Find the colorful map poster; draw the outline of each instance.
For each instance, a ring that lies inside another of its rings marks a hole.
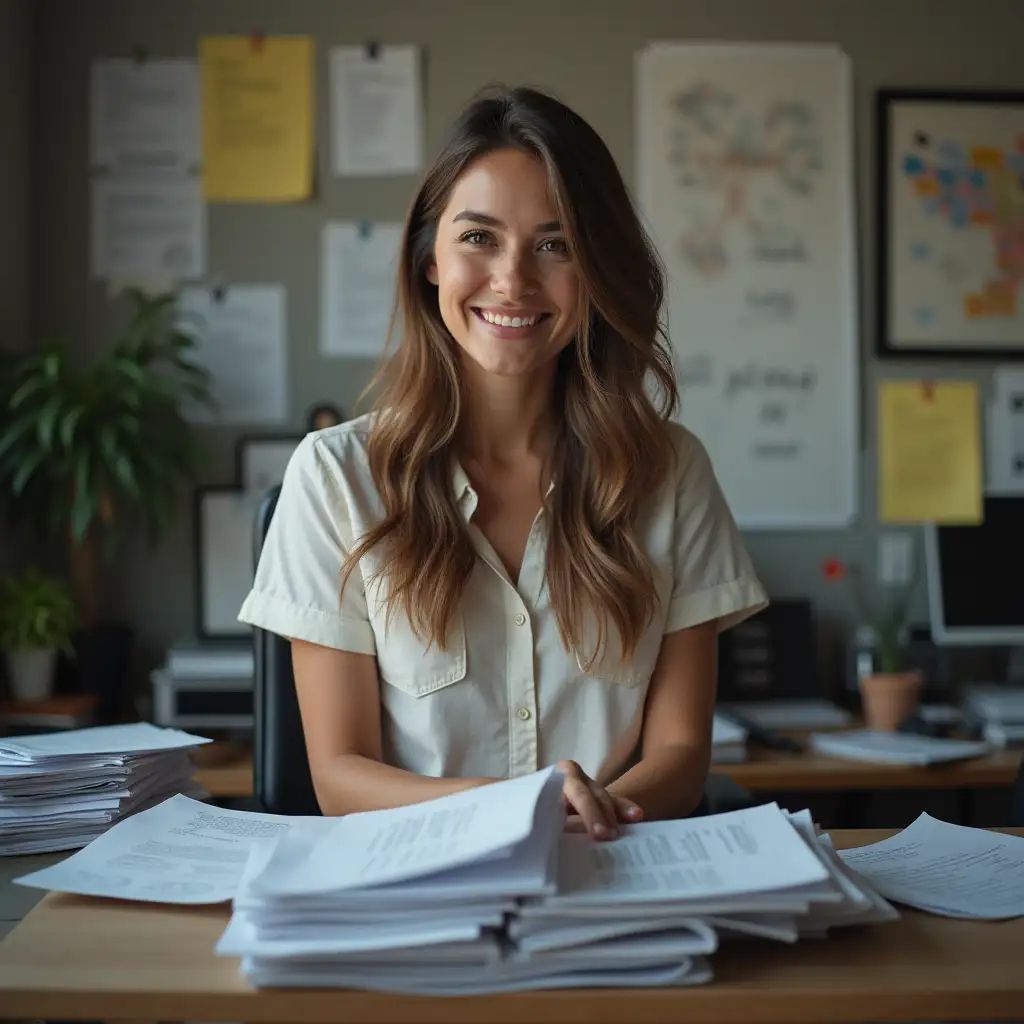
[[[704,442],[738,525],[748,529],[833,528],[847,525],[858,512],[858,329],[853,218],[851,93],[849,59],[834,46],[691,44],[653,43],[638,58],[638,179],[641,211],[667,269],[667,324],[681,391],[680,420]]]
[[[881,334],[883,351],[920,355],[995,355],[1024,352],[1024,93],[1015,102],[971,94],[927,94],[890,91],[879,94],[883,193],[881,231]]]

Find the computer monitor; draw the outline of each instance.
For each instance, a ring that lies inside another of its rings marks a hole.
[[[1024,650],[1024,496],[989,496],[984,497],[983,522],[977,525],[929,525],[925,531],[925,553],[932,636],[934,643],[954,645],[1007,646]]]

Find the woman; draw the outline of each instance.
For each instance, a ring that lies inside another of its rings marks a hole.
[[[621,821],[687,815],[698,805],[709,765],[718,633],[767,603],[702,447],[693,435],[668,420],[678,398],[660,323],[663,275],[610,154],[590,125],[555,99],[528,89],[495,89],[477,96],[458,120],[415,197],[404,229],[396,306],[403,314],[400,348],[384,366],[378,402],[371,415],[306,435],[290,462],[242,620],[290,638],[296,686],[314,786],[324,814],[407,805],[560,763],[571,820],[599,839],[612,837]]]

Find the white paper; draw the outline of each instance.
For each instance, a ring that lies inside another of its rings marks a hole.
[[[385,350],[389,322],[394,302],[397,266],[403,226],[396,223],[331,222],[324,225],[321,237],[321,325],[320,351],[322,355],[378,358]]]
[[[813,750],[829,756],[882,764],[925,765],[966,759],[985,755],[991,749],[989,744],[984,742],[931,737],[904,733],[892,733],[865,729],[831,733],[813,733],[810,738],[810,745]]]
[[[251,882],[250,893],[259,896],[289,896],[386,886],[469,865],[474,862],[505,856],[531,836],[539,809],[544,807],[549,823],[553,817],[550,796],[553,788],[560,801],[561,777],[552,767],[532,774],[465,791],[424,803],[378,811],[351,814],[334,821],[329,832],[313,835],[300,862],[295,856],[275,858]]]
[[[101,59],[92,62],[90,89],[91,163],[113,172],[185,174],[194,171],[201,162],[201,123],[198,65],[196,59],[161,59],[157,60]]]
[[[183,749],[209,743],[209,739],[171,728],[160,728],[145,721],[118,725],[93,727],[47,734],[0,738],[0,763],[16,765],[44,762],[51,758],[90,758],[94,755],[140,754],[150,752]]]
[[[216,903],[232,899],[246,864],[250,846],[256,841],[280,834],[296,824],[311,819],[216,808],[178,794],[152,808],[125,819],[77,853],[58,864],[15,879],[18,884],[70,893],[154,902],[189,904]]]
[[[198,408],[188,409],[189,418],[197,422],[240,425],[283,422],[288,416],[286,293],[282,285],[233,285],[222,290],[194,287],[183,289],[179,305],[182,324],[200,342],[192,357],[212,375],[212,395],[217,403],[217,411]]]
[[[119,283],[186,280],[201,277],[206,271],[206,210],[199,179],[161,180],[132,178],[96,178],[92,183],[91,272],[94,277]]]
[[[997,495],[1024,495],[1024,370],[1000,366],[993,375],[993,397],[987,409],[986,482],[986,493]]]
[[[423,106],[419,52],[414,46],[381,46],[373,57],[365,47],[343,46],[330,50],[330,107],[332,130],[332,170],[338,176],[399,175],[419,172],[423,161]]]
[[[852,720],[852,716],[848,711],[829,701],[813,699],[803,700],[779,700],[727,703],[722,705],[722,711],[727,714],[733,711],[759,726],[769,729],[812,729],[847,726]]]
[[[943,916],[996,920],[1024,916],[1024,838],[946,823],[923,812],[911,825],[897,834],[875,844],[839,851],[839,856],[847,866],[864,877],[878,892],[892,900]]]

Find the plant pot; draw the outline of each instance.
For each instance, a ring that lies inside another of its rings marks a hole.
[[[38,648],[7,651],[7,663],[11,697],[17,702],[37,702],[45,700],[52,696],[56,667],[56,648]]]
[[[881,731],[896,731],[903,719],[917,710],[923,683],[921,671],[914,670],[905,672],[871,674],[863,677],[859,684],[865,721],[868,728]]]

